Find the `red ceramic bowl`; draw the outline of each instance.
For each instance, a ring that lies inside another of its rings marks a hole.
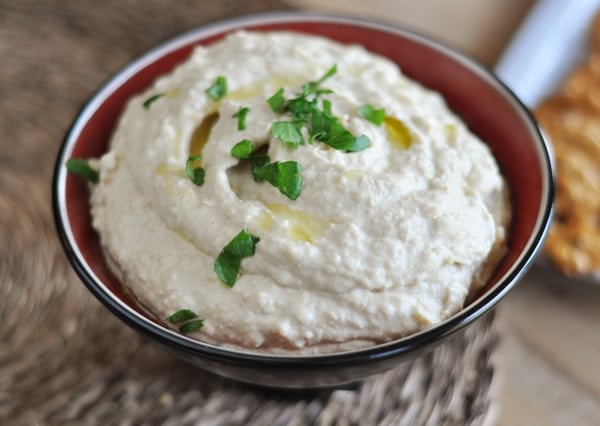
[[[122,320],[197,366],[236,380],[272,387],[305,388],[341,385],[378,373],[420,355],[490,310],[513,286],[531,264],[545,237],[551,217],[554,191],[552,162],[549,147],[530,113],[512,93],[484,67],[462,54],[414,33],[391,26],[357,19],[300,13],[275,13],[238,18],[208,25],[166,42],[134,61],[108,81],[91,99],[76,118],[58,154],[53,185],[53,205],[57,229],[67,255],[78,275],[93,294]],[[356,43],[397,63],[405,74],[429,88],[441,93],[449,105],[492,150],[510,187],[513,211],[513,219],[509,235],[509,250],[485,288],[457,314],[437,325],[408,337],[359,350],[318,356],[278,356],[226,349],[194,340],[168,329],[139,309],[126,295],[105,262],[98,238],[91,225],[87,187],[81,179],[67,174],[64,163],[71,157],[96,157],[107,151],[112,132],[128,98],[148,87],[158,76],[167,73],[189,56],[194,46],[211,44],[228,33],[242,28],[253,31],[289,30],[325,36],[343,43]]]

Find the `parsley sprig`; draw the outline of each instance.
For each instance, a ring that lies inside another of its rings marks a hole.
[[[326,80],[336,74],[338,66],[334,65],[318,80],[305,83],[296,97],[286,100],[284,96],[284,91],[282,87],[266,101],[273,111],[290,115],[290,121],[277,121],[272,124],[271,135],[290,147],[297,147],[304,144],[304,139],[301,129],[306,126],[309,137],[309,143],[313,143],[315,140],[327,144],[333,148],[347,152],[359,152],[370,146],[370,139],[365,135],[355,136],[343,126],[339,119],[332,114],[330,101],[325,99],[319,108],[319,96],[334,92],[321,86]]]
[[[214,270],[223,283],[229,287],[233,287],[240,274],[241,263],[242,259],[254,255],[256,244],[261,240],[256,236],[252,235],[248,231],[244,229],[233,238],[222,250],[216,260],[214,266]]]

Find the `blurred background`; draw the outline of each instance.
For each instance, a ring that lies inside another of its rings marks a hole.
[[[372,0],[368,1],[354,0],[337,1],[327,0],[289,0],[290,4],[304,8],[309,8],[332,12],[345,13],[393,22],[435,38],[469,53],[489,65],[493,65],[508,42],[515,30],[535,1],[531,0],[488,0],[484,2],[480,0],[456,0],[452,1],[434,0]]]

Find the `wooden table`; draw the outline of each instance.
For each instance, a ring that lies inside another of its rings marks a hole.
[[[600,358],[600,286],[564,280],[552,271],[536,266],[525,277],[516,288],[498,307],[499,320],[503,328],[503,344],[500,353],[501,386],[498,391],[499,411],[498,424],[502,426],[573,425],[600,425],[600,370],[598,366]],[[356,14],[399,23],[434,37],[470,53],[491,67],[534,2],[530,0],[456,0],[452,1],[430,0],[413,1],[409,0],[348,0],[336,3],[323,0],[288,0],[293,4],[307,8]]]

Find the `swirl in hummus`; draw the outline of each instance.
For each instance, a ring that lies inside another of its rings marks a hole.
[[[205,320],[190,336],[212,343],[259,350],[312,352],[335,351],[386,341],[419,331],[458,312],[469,295],[480,289],[503,253],[509,213],[505,184],[490,150],[447,107],[441,97],[405,77],[395,64],[358,46],[347,46],[322,38],[300,34],[237,32],[208,47],[198,47],[187,61],[128,103],[112,139],[110,151],[97,162],[101,178],[92,191],[92,219],[106,253],[127,288],[144,307],[167,324],[166,318],[185,307]],[[291,119],[266,101],[281,89],[288,100],[302,92],[303,83],[318,81],[335,63],[337,72],[322,82],[317,105],[325,99],[339,123],[354,135],[368,137],[369,147],[351,153],[311,139],[306,127],[298,126],[305,142],[294,148],[273,136],[272,123]],[[302,188],[295,201],[271,183],[253,180],[250,162],[232,156],[232,147],[245,139],[273,162],[293,161],[301,166]],[[257,237],[254,253],[243,258],[235,285],[225,285],[213,269],[221,252],[242,229]],[[204,181],[198,186],[185,173],[189,156],[201,156]],[[386,110],[383,122],[375,123],[359,111],[365,104]],[[221,76],[226,79],[226,90],[219,98],[206,92]],[[246,108],[243,126],[238,112]]]

